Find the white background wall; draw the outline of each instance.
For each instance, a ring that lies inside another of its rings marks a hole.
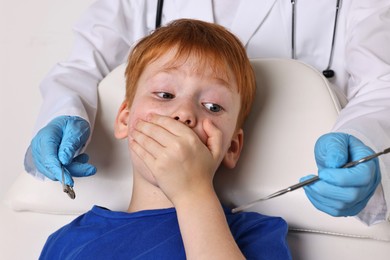
[[[31,134],[41,103],[41,98],[39,90],[39,83],[52,66],[58,61],[66,58],[70,50],[73,38],[72,25],[79,18],[81,14],[94,0],[22,0],[16,1],[0,0],[0,200],[16,177],[23,172],[23,161],[24,153],[31,140]]]

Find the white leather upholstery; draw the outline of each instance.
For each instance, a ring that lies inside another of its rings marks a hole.
[[[270,60],[252,60],[257,78],[258,90],[255,104],[245,126],[245,142],[243,154],[237,167],[233,170],[220,169],[215,180],[216,189],[223,202],[230,205],[239,205],[264,196],[298,182],[300,177],[310,173],[316,173],[313,151],[315,140],[322,134],[329,132],[338,114],[340,107],[329,85],[322,75],[303,63],[291,60]],[[124,64],[105,78],[99,86],[100,109],[98,113],[93,137],[88,149],[92,162],[99,168],[96,176],[75,180],[76,199],[72,201],[62,191],[59,182],[40,182],[25,173],[21,174],[10,190],[5,200],[9,208],[1,207],[2,220],[1,224],[0,258],[29,259],[37,257],[47,236],[60,226],[68,222],[78,214],[87,211],[96,203],[114,210],[125,210],[128,206],[130,190],[132,185],[126,142],[116,140],[112,134],[115,115],[124,95]],[[390,225],[386,223],[368,227],[353,218],[333,218],[317,210],[310,204],[302,189],[271,200],[258,204],[252,209],[264,214],[281,216],[289,222],[290,230],[288,240],[295,259],[387,259],[390,255]],[[4,229],[11,237],[5,236]],[[20,248],[25,250],[25,254],[21,253]]]

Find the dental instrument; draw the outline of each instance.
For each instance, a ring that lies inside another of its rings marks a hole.
[[[68,195],[71,199],[75,199],[76,196],[74,191],[72,187],[68,185],[65,184],[64,172],[64,168],[63,166],[61,167],[62,173],[62,182],[63,192],[67,193]]]
[[[244,210],[249,208],[262,201],[264,201],[272,198],[277,197],[292,191],[310,184],[315,182],[319,180],[319,176],[315,176],[305,181],[296,184],[280,190],[265,197],[258,199],[247,204],[242,205],[231,210],[232,213],[236,213]],[[361,163],[368,161],[379,156],[390,152],[390,147],[389,147],[380,152],[364,157],[358,160],[347,163],[340,168],[349,168]]]

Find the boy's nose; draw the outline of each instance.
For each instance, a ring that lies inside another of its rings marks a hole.
[[[178,120],[187,125],[191,127],[193,121],[191,119],[187,119],[183,120],[178,116],[175,116],[174,119],[177,120]]]
[[[176,120],[177,120],[183,123],[189,127],[192,128],[196,126],[196,117],[191,107],[187,104],[186,106],[183,106],[173,113],[172,117]]]

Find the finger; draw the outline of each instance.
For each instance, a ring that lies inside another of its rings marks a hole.
[[[165,128],[164,127],[153,122],[143,121],[144,120],[139,120],[135,125],[134,129],[139,133],[134,133],[134,138],[136,137],[140,139],[136,141],[139,142],[142,146],[142,143],[140,142],[141,138],[147,141],[147,137],[153,140],[158,143],[162,146],[165,147],[172,143],[173,138],[176,137],[175,135]],[[142,132],[143,136],[139,134]],[[152,147],[155,148],[157,147]]]
[[[34,159],[42,162],[48,159],[52,160],[57,159],[59,145],[61,141],[62,137],[62,130],[55,127],[46,127],[41,129],[36,136],[32,141],[32,145],[31,146]]]
[[[327,205],[332,205],[330,204],[335,203],[338,201],[343,203],[342,206],[346,203],[352,203],[356,201],[361,199],[359,196],[359,189],[352,187],[341,187],[333,185],[322,179],[321,175],[319,180],[308,185],[304,186],[304,188],[307,194],[314,198],[318,201],[322,201]],[[304,177],[300,178],[300,182],[305,181],[314,177],[316,175],[309,175]]]
[[[72,163],[66,166],[66,168],[70,175],[74,177],[87,177],[95,174],[96,172],[96,167],[95,167],[92,165],[87,163],[73,162]]]
[[[349,147],[350,153],[351,161],[356,161],[367,156],[374,154],[374,152],[371,148],[367,146],[362,142],[358,139],[353,136],[350,136],[349,143],[350,149]]]
[[[317,196],[311,196],[310,192],[310,188],[304,187],[305,192],[308,198],[315,208],[328,214],[335,217],[340,216],[345,216],[344,213],[345,212],[341,209],[345,209],[341,203],[337,202],[336,206],[335,203],[328,203],[328,202],[318,198]]]
[[[35,161],[35,164],[38,170],[45,175],[45,176],[54,181],[61,180],[61,163],[57,160],[50,160],[48,159],[44,161]]]
[[[311,179],[318,176],[311,174],[300,178],[299,182],[303,182],[307,180]]]
[[[48,160],[45,160],[43,164],[41,166],[44,170],[43,174],[50,179],[54,181],[59,181],[63,184],[62,169],[62,163],[57,160],[52,161]],[[69,172],[65,169],[64,170],[64,183],[68,185],[73,186],[74,183],[72,178],[71,177]]]
[[[304,187],[306,195],[313,205],[318,209],[324,212],[333,216],[353,216],[359,213],[361,209],[365,207],[367,201],[363,200],[355,203],[350,203],[342,201],[339,201],[325,197],[315,195],[314,196],[310,190],[311,187],[306,186],[308,187]]]
[[[63,131],[63,135],[61,143],[58,152],[58,156],[62,164],[66,165],[70,164],[72,160],[75,155],[81,148],[85,146],[90,134],[90,128],[88,123],[84,120],[73,119],[69,119],[67,122],[65,127]]]
[[[333,185],[343,187],[363,187],[368,185],[372,183],[372,182],[375,177],[375,162],[365,162],[367,163],[359,164],[352,168],[343,168],[335,169],[325,168],[319,171],[319,175],[321,179]]]
[[[332,133],[321,136],[316,143],[315,148],[315,155],[317,163],[320,167],[332,168],[336,168],[340,167],[345,164],[348,160],[349,135],[342,133]]]
[[[53,127],[49,128],[46,127],[39,131],[35,138],[33,139],[31,144],[32,154],[33,159],[36,166],[39,171],[49,178],[53,180],[58,180],[59,175],[61,171],[61,164],[58,158],[57,152],[58,148],[61,138],[61,131]]]
[[[149,171],[153,176],[153,170],[152,172],[153,167],[155,164],[156,158],[153,156],[142,147],[142,146],[137,143],[137,141],[131,138],[129,140],[129,146],[132,151],[134,154],[134,156],[137,156],[142,161],[144,165]]]
[[[77,156],[73,158],[72,162],[87,163],[89,161],[89,157],[88,154],[84,153],[80,154]]]
[[[149,151],[145,149],[145,143],[147,143],[144,138],[149,138],[142,133],[134,129],[131,134],[131,138],[129,138],[129,145],[133,152],[140,158],[144,161],[151,163],[155,161],[156,157],[152,155]],[[149,145],[149,149],[153,150],[152,147],[151,149]]]
[[[149,132],[146,130],[147,133],[141,132],[146,129],[144,128],[143,130],[139,131],[138,129],[134,129],[131,133],[131,138],[133,143],[134,142],[143,149],[141,151],[138,147],[138,152],[142,152],[143,156],[146,156],[146,153],[153,157],[155,159],[158,155],[163,153],[162,149],[165,147],[157,141],[153,137],[149,136]],[[145,122],[146,123],[144,124],[152,125],[150,124],[149,124]],[[155,133],[154,130],[153,133]],[[140,157],[143,158],[145,157]]]
[[[176,136],[181,136],[192,132],[191,128],[190,128],[181,122],[170,117],[156,114],[151,114],[147,117],[146,121],[152,123],[161,127],[170,133]]]
[[[213,156],[215,159],[219,157],[221,153],[222,149],[222,134],[221,132],[210,120],[206,119],[203,124],[203,128],[207,136],[207,139],[206,144],[208,148],[211,152]]]

